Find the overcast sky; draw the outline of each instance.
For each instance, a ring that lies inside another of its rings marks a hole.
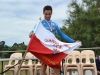
[[[5,44],[9,46],[11,46],[15,43],[20,43],[24,42],[27,45],[29,41],[29,36],[28,36],[30,32],[33,28],[33,27],[37,22],[39,17],[44,18],[43,15],[43,7],[46,5],[51,5],[53,8],[53,14],[51,19],[57,23],[60,28],[63,24],[63,20],[68,16],[66,11],[68,6],[71,1],[72,0],[0,0],[0,41],[5,41]],[[78,0],[80,1],[82,0]]]

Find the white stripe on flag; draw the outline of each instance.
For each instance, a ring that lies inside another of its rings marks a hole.
[[[53,33],[52,33],[48,30],[45,28],[44,27],[41,22],[41,20],[37,25],[36,29],[34,30],[36,30],[35,34],[36,36],[44,46],[52,50],[55,49],[59,50],[61,52],[67,53],[67,54],[74,50],[75,48],[79,48],[81,46],[81,42],[75,43],[65,43],[60,41],[55,37]]]

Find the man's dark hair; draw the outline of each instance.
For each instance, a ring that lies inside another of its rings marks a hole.
[[[52,13],[52,7],[48,5],[43,8],[43,12],[46,10],[51,10]]]

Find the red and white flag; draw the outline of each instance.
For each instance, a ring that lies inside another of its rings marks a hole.
[[[51,67],[58,68],[60,68],[60,65],[59,64],[62,59],[63,59],[71,52],[76,48],[79,48],[81,46],[81,42],[71,43],[65,43],[58,40],[53,33],[52,33],[45,28],[44,27],[41,22],[40,20],[39,22],[35,27],[34,29],[35,35],[31,38],[29,43],[27,47],[27,50],[33,54],[40,60],[47,65]],[[54,53],[54,49],[56,49],[60,51],[60,53],[54,54],[52,53]]]

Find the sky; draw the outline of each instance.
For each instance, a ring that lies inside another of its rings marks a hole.
[[[70,4],[71,0],[0,0],[0,41],[5,41],[5,45],[11,46],[15,43],[20,43],[24,42],[27,46],[28,44],[30,39],[29,36],[30,31],[32,30],[34,25],[38,22],[39,17],[42,17],[40,18],[44,19],[43,14],[43,7],[47,5],[51,5],[53,9],[52,20],[57,23],[59,27],[63,26],[63,20],[67,18],[68,16],[68,14],[66,14],[68,9],[68,5]],[[80,1],[82,0],[78,0]]]

